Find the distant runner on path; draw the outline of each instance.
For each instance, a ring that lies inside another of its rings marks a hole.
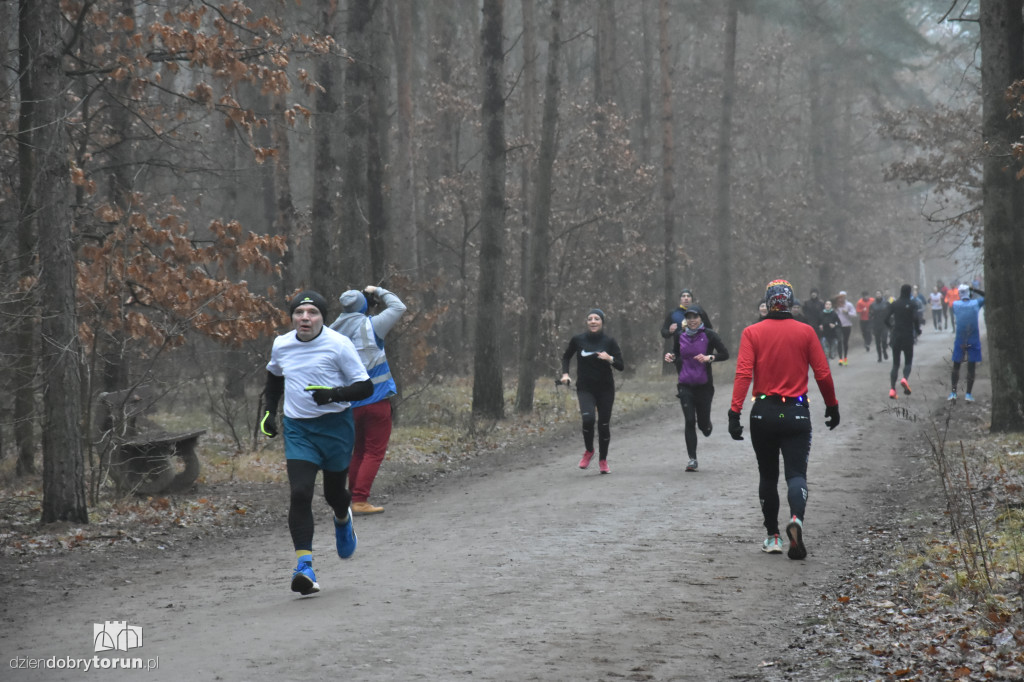
[[[908,382],[913,361],[915,340],[920,333],[920,319],[917,306],[911,297],[912,289],[911,284],[902,284],[899,297],[889,306],[885,321],[890,330],[891,345],[893,353],[893,361],[890,373],[890,384],[889,399],[897,400],[896,384],[899,373],[902,353],[903,359],[903,375],[900,381],[904,394],[908,395],[912,392]]]
[[[952,304],[951,311],[954,322],[955,337],[952,355],[951,391],[948,400],[952,402],[956,401],[960,367],[965,357],[968,362],[965,398],[965,402],[974,402],[972,391],[975,379],[976,364],[982,360],[979,321],[979,315],[985,301],[984,292],[962,283],[958,289],[959,300]],[[978,298],[972,299],[971,293],[978,294]]]

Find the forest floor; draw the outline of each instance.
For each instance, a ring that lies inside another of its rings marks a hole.
[[[355,519],[360,549],[348,562],[335,557],[327,507],[318,499],[314,553],[321,593],[301,598],[288,590],[294,560],[286,525],[287,494],[272,456],[247,462],[246,467],[267,469],[266,481],[202,482],[187,496],[121,500],[84,527],[30,524],[39,497],[23,487],[6,489],[0,512],[0,656],[4,680],[158,679],[269,680],[338,677],[354,680],[728,680],[1021,679],[1024,675],[1020,548],[1001,544],[1008,523],[1019,537],[1024,446],[1021,435],[998,438],[987,433],[990,386],[983,363],[974,404],[947,404],[951,333],[927,330],[917,346],[911,396],[887,399],[889,365],[854,346],[848,368],[833,364],[843,423],[833,432],[823,426],[823,406],[813,382],[810,394],[814,426],[805,535],[810,554],[803,562],[762,553],[756,467],[749,443],[730,440],[724,424],[732,385],[725,365],[716,371],[715,432],[699,443],[700,472],[683,473],[682,420],[669,376],[654,396],[626,398],[614,420],[610,476],[576,467],[582,449],[571,398],[562,390],[560,423],[478,433],[438,455],[396,447],[383,468],[373,497],[387,512]],[[143,648],[96,654],[92,638],[109,620],[144,630]],[[135,658],[150,672],[102,668]]]

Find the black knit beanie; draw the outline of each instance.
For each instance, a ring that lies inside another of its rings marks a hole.
[[[289,304],[289,313],[293,315],[295,311],[300,305],[307,304],[312,304],[318,309],[323,317],[326,318],[328,305],[326,299],[316,291],[306,290],[296,295]]]

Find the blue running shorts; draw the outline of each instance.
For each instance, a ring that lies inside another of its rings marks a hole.
[[[351,409],[347,409],[342,412],[331,413],[308,419],[299,419],[284,417],[283,422],[286,458],[308,461],[325,471],[340,472],[348,469],[351,459],[354,442],[354,421]]]

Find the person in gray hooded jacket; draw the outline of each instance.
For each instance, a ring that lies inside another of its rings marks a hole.
[[[330,326],[351,340],[373,384],[373,393],[368,399],[352,402],[352,412],[355,423],[355,440],[349,471],[349,486],[352,496],[351,508],[354,515],[382,513],[383,507],[372,505],[369,500],[372,485],[386,454],[392,428],[392,409],[390,398],[398,393],[385,350],[384,337],[392,330],[407,308],[398,296],[382,287],[370,285],[361,291],[347,290],[339,298],[343,312]],[[385,307],[379,314],[369,315],[368,299],[376,297]]]

